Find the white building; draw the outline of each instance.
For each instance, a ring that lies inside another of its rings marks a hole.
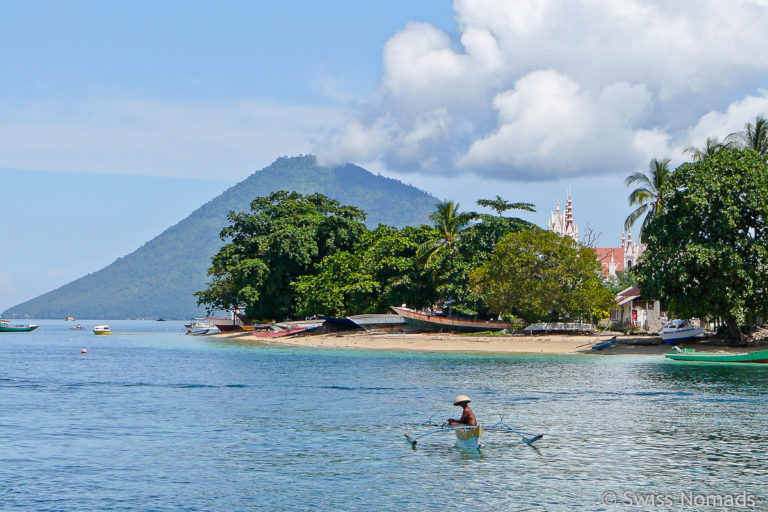
[[[559,201],[557,204],[556,211],[551,211],[550,219],[548,225],[548,230],[563,236],[571,237],[574,241],[578,242],[579,240],[578,227],[573,218],[572,198],[569,193],[566,204],[565,211],[561,213]]]

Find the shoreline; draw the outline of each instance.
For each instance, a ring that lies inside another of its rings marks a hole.
[[[394,333],[344,332],[282,338],[267,340],[254,338],[250,333],[235,332],[214,334],[207,337],[218,339],[231,339],[256,345],[271,345],[336,349],[350,349],[384,351],[400,351],[507,354],[584,355],[660,355],[673,348],[659,340],[659,344],[640,344],[653,342],[656,336],[619,336],[616,344],[603,350],[594,350],[590,347],[597,342],[594,335],[476,336],[447,333]],[[678,343],[681,348],[696,348],[701,351],[712,351],[737,353],[768,349],[768,344],[753,345],[746,347],[735,347],[699,342]],[[600,337],[601,341],[607,339],[608,335]]]

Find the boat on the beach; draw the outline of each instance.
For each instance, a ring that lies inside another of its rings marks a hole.
[[[516,434],[521,438],[521,442],[530,445],[542,438],[544,434],[536,434],[519,431],[503,421],[503,416],[498,423],[486,427],[463,425],[448,425],[447,422],[440,424],[431,419],[414,426],[406,425],[405,437],[411,445],[415,449],[420,439],[435,434],[449,432],[454,432],[456,437],[456,445],[459,449],[467,451],[478,451],[480,447],[480,439],[485,432],[494,433]]]
[[[112,332],[111,328],[107,325],[98,325],[93,328],[93,333],[96,335],[110,335],[113,333]]]
[[[513,328],[510,323],[501,321],[485,320],[475,320],[442,316],[430,313],[417,311],[404,307],[395,307],[390,307],[407,322],[411,326],[417,329],[435,331],[455,331],[468,332],[499,331]]]
[[[286,324],[274,324],[267,326],[263,329],[254,329],[252,335],[261,339],[268,339],[285,337],[303,334],[308,334],[322,327],[322,323],[318,321],[309,323],[305,322],[301,322]]]
[[[373,328],[387,327],[407,324],[406,321],[398,314],[386,313],[388,314],[367,314],[353,315],[341,318],[327,317],[323,317],[326,323],[340,328],[353,329],[360,329],[367,330]]]
[[[9,321],[0,319],[0,332],[30,332],[38,328],[40,326],[36,324],[18,325],[11,325]]]
[[[594,350],[602,350],[606,348],[608,348],[612,346],[616,343],[617,338],[618,337],[614,336],[609,339],[603,342],[598,343],[594,344],[591,348]]]
[[[216,326],[207,318],[194,318],[193,321],[188,324],[184,324],[184,326],[187,330],[187,334],[191,334],[196,335],[205,334],[213,330],[216,330]]]
[[[720,363],[757,363],[768,364],[768,350],[745,353],[702,352],[699,352],[694,349],[682,349],[675,347],[676,351],[671,351],[665,352],[665,357],[669,359],[681,361],[715,362]]]
[[[666,323],[659,334],[663,341],[668,344],[674,344],[682,340],[693,338],[703,334],[704,332],[703,328],[692,326],[689,320],[673,319]]]

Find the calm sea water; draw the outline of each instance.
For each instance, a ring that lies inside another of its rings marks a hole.
[[[71,331],[72,322],[40,321],[43,327],[29,334],[0,334],[0,510],[95,510],[433,510],[457,507],[467,510],[722,510],[713,499],[745,494],[757,501],[745,510],[766,510],[768,367],[666,363],[658,357],[580,356],[509,356],[347,351],[256,346],[183,335],[181,322],[109,322],[116,334],[98,338],[89,331]],[[501,434],[488,434],[480,455],[458,452],[450,435],[428,437],[413,451],[403,437],[403,422],[457,415],[450,402],[457,393],[469,394],[480,423],[494,423],[502,413],[511,424],[547,434],[534,449]],[[695,504],[680,504],[681,492]],[[100,322],[79,321],[88,329]]]

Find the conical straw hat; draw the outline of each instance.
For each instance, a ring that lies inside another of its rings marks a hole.
[[[454,405],[458,406],[460,403],[467,402],[467,403],[471,402],[471,400],[468,396],[464,395],[458,395],[454,400]]]

